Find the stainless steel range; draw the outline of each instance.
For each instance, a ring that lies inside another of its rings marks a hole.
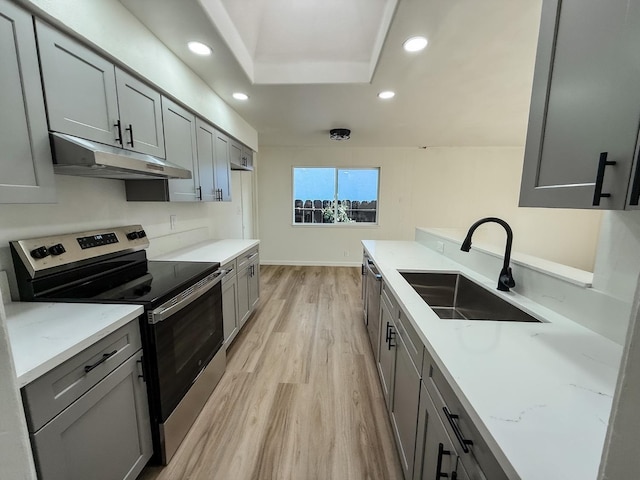
[[[21,301],[44,301],[137,304],[144,306],[145,312],[140,318],[143,346],[145,375],[150,406],[155,462],[165,464],[170,460],[223,374],[226,366],[225,350],[221,348],[223,341],[222,299],[221,282],[223,275],[218,263],[148,261],[145,250],[150,244],[140,224],[10,242]]]

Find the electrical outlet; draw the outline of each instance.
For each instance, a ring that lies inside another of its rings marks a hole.
[[[346,250],[344,252],[344,257],[349,257],[349,252],[350,251]]]
[[[175,230],[176,228],[177,219],[177,215],[170,215],[170,228],[171,230]]]
[[[444,253],[444,242],[440,241],[437,241],[436,244],[436,251],[438,251],[440,253]]]

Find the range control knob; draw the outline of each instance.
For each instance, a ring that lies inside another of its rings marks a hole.
[[[142,238],[146,237],[146,232],[143,230],[141,230],[137,232],[138,236],[138,238]]]
[[[30,254],[33,258],[37,259],[41,259],[46,257],[50,254],[48,250],[45,246],[41,246],[31,251]]]
[[[138,238],[139,236],[139,232],[134,232],[136,231],[128,233],[126,235],[129,240],[134,240]]]
[[[48,248],[50,254],[53,255],[59,255],[65,253],[66,251],[64,247],[61,243],[49,247],[49,250]]]

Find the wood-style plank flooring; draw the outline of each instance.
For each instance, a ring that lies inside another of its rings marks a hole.
[[[362,317],[360,268],[322,267],[262,266],[261,271],[261,300],[258,308],[227,352],[228,369],[175,456],[167,467],[147,467],[138,480],[253,480],[274,479],[317,480],[402,479],[402,473]]]

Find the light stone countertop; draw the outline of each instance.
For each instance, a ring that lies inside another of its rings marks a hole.
[[[134,305],[66,303],[15,302],[4,305],[7,316],[7,328],[16,371],[18,386],[22,387],[46,373],[131,321],[136,320],[143,312],[143,307]]]
[[[222,240],[212,240],[203,242],[164,254],[152,259],[156,260],[189,261],[196,262],[218,262],[221,264],[225,264],[259,244],[259,240],[247,239],[226,239]]]
[[[518,294],[499,292],[495,289],[497,278],[486,278],[416,242],[365,240],[363,245],[378,267],[386,284],[395,295],[408,318],[508,475],[523,480],[596,480],[613,399],[622,350],[621,346]],[[397,270],[460,272],[546,322],[541,323],[453,320],[441,320],[403,278]]]

